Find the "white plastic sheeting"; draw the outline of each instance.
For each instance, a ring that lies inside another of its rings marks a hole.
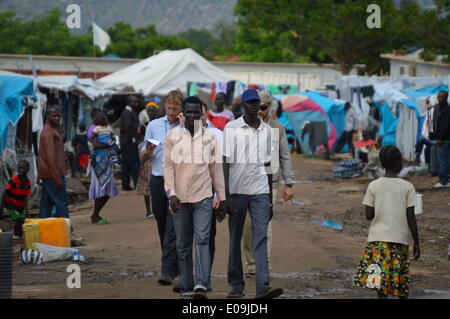
[[[77,90],[81,91],[84,94],[91,100],[95,100],[100,97],[110,94],[114,93],[113,91],[107,90],[97,87],[92,79],[88,78],[79,78],[76,76],[38,76],[36,80],[38,86],[47,88],[52,89],[56,89],[64,91]]]
[[[297,85],[300,91],[311,90],[316,90],[320,85],[320,80],[318,76],[313,74],[296,74],[286,73],[264,72],[232,72],[231,75],[234,79],[239,80],[243,82],[248,84],[269,85]]]
[[[185,49],[183,50],[165,50],[158,54],[111,74],[96,81],[97,86],[107,89],[123,90],[127,87],[132,87],[136,92],[140,92],[146,95],[154,94],[159,95],[165,95],[170,91],[176,89],[186,90],[187,82],[198,82],[202,83],[213,82],[227,82],[232,80],[231,76],[226,72],[216,67],[191,49]]]
[[[415,109],[410,108],[400,103],[398,106],[398,119],[396,139],[396,144],[398,148],[399,148],[403,155],[404,159],[411,161],[415,160],[415,146],[417,141],[418,123],[417,117]]]

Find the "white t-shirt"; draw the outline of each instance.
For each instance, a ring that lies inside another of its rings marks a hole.
[[[408,225],[406,209],[416,205],[416,193],[414,187],[411,183],[399,178],[392,178],[382,177],[369,184],[363,203],[365,205],[375,208],[375,216],[373,220],[369,231],[368,242],[379,241],[404,244],[409,246],[413,243],[410,229]]]
[[[265,163],[271,162],[272,144],[272,130],[269,125],[260,120],[260,126],[256,129],[252,128],[245,123],[243,117],[228,123],[225,128],[223,138],[223,155],[230,161],[229,182],[230,194],[239,194],[250,195],[269,194],[270,192],[266,168]]]

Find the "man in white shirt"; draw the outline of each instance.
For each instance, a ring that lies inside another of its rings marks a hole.
[[[230,238],[228,272],[228,282],[232,289],[226,297],[231,298],[240,298],[244,296],[245,281],[244,281],[241,251],[241,242],[246,214],[248,209],[252,219],[252,233],[253,253],[255,258],[256,272],[256,299],[269,299],[278,297],[283,293],[283,289],[279,288],[274,289],[269,286],[270,282],[267,251],[267,232],[272,213],[271,204],[271,195],[272,177],[271,173],[266,171],[270,166],[272,146],[271,127],[265,123],[257,116],[260,109],[260,98],[257,90],[248,90],[243,93],[242,99],[245,111],[244,115],[240,118],[227,124],[224,131],[223,142],[224,171],[227,202],[227,211],[229,215],[229,228]]]

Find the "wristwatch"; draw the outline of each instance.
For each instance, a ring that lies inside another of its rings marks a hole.
[[[293,186],[293,184],[286,184],[287,187],[292,188]]]

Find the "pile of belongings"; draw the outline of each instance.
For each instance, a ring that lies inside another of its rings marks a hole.
[[[363,170],[364,166],[356,160],[343,160],[339,162],[338,162],[335,168],[333,168],[333,175],[334,177],[345,178],[353,178],[358,177],[363,175]]]

